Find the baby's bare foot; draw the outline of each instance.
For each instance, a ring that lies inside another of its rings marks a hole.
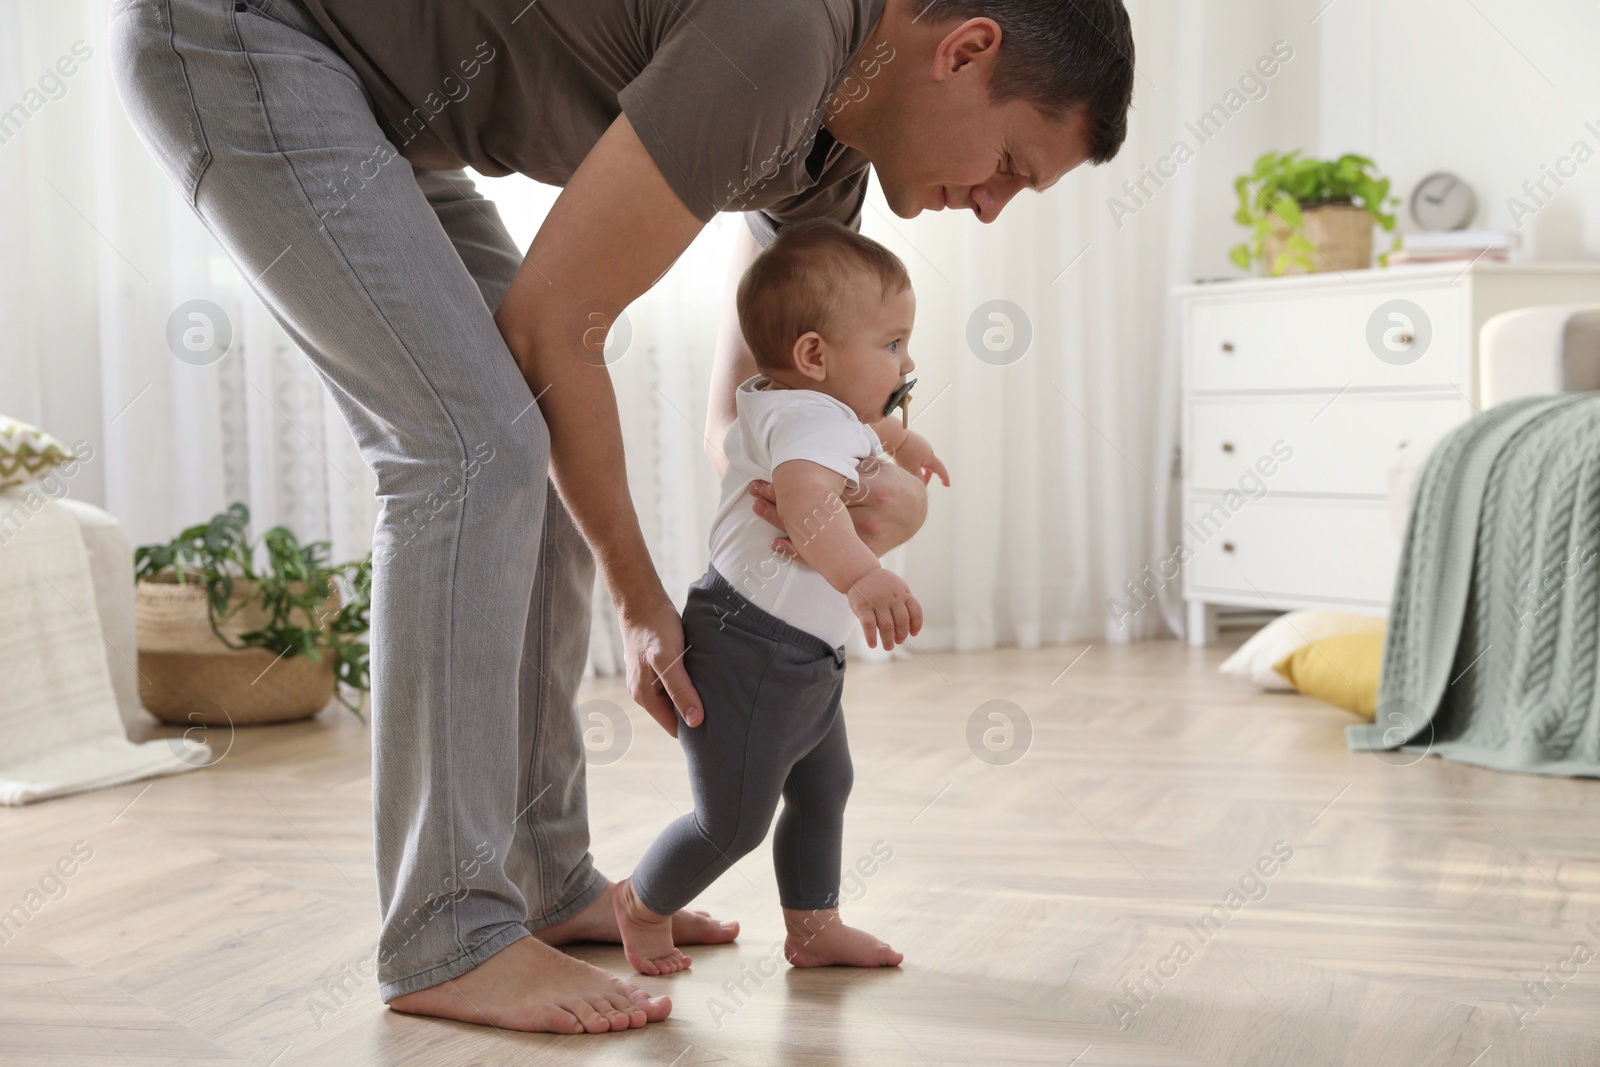
[[[460,977],[389,1000],[388,1006],[398,1012],[439,1017],[509,1029],[574,1034],[624,1030],[666,1018],[672,1007],[668,997],[655,998],[595,967],[564,954],[530,937],[522,938]]]
[[[786,930],[785,956],[794,967],[842,966],[863,967],[884,967],[899,966],[904,956],[871,934],[843,924],[837,909],[817,910],[784,910]]]
[[[617,883],[612,902],[626,958],[640,973],[651,975],[669,974],[687,968],[693,961],[674,946],[670,917],[654,914],[638,900],[629,878]]]

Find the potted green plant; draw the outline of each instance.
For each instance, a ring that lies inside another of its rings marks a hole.
[[[1257,159],[1251,172],[1235,179],[1238,208],[1233,220],[1251,229],[1250,239],[1230,249],[1230,260],[1245,270],[1255,261],[1265,261],[1270,275],[1367,268],[1372,260],[1372,227],[1375,223],[1389,233],[1396,233],[1396,218],[1390,210],[1399,200],[1389,197],[1390,179],[1381,176],[1370,159],[1350,153],[1333,160],[1302,158],[1298,150],[1283,154],[1268,151]],[[1387,254],[1400,246],[1398,233],[1393,246],[1379,257],[1379,265],[1387,265]]]
[[[368,643],[372,557],[330,565],[328,541],[303,544],[285,526],[274,527],[253,544],[248,533],[249,509],[238,502],[205,523],[189,527],[168,543],[139,546],[134,554],[138,599],[140,699],[160,720],[177,723],[248,724],[291,721],[315,715],[334,697],[364,722],[359,699],[370,688]],[[356,702],[345,697],[344,688],[356,692]]]

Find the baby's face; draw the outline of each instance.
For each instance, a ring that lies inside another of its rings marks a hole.
[[[814,386],[849,406],[864,423],[876,423],[884,417],[884,407],[915,366],[908,350],[915,310],[915,296],[909,288],[881,299],[880,286],[875,277],[855,288],[854,308],[828,339],[825,380]]]

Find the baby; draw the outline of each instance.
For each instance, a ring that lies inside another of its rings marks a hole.
[[[684,612],[685,665],[704,702],[703,725],[678,730],[689,768],[695,810],[672,823],[654,841],[631,877],[620,882],[613,901],[628,961],[641,973],[656,975],[680,971],[692,962],[673,945],[670,918],[764,839],[781,797],[773,853],[787,935],[784,953],[793,966],[896,966],[903,956],[870,934],[843,924],[838,912],[844,806],[854,777],[840,704],[848,633],[860,624],[870,646],[891,648],[921,631],[922,609],[904,581],[884,567],[859,537],[845,508],[862,460],[889,458],[927,482],[935,472],[947,486],[948,474],[923,437],[883,420],[904,396],[915,302],[904,264],[886,248],[832,221],[812,220],[786,226],[752,262],[736,290],[740,325],[760,372],[737,387],[735,421],[722,445],[728,462],[711,537],[711,566],[690,589]],[[773,483],[778,511],[802,562],[791,562],[770,549],[774,530],[751,511],[746,486],[754,479]]]

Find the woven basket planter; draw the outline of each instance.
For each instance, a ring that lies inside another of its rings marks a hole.
[[[263,649],[235,650],[224,644],[211,629],[203,584],[193,580],[180,586],[170,573],[139,581],[137,606],[140,702],[159,720],[180,725],[250,725],[299,721],[317,714],[334,696],[336,684],[334,653],[324,648],[318,662],[299,655],[282,657]],[[238,581],[228,610],[235,613],[220,629],[233,640],[264,625],[268,614],[257,604],[239,607],[254,594],[253,583]],[[321,613],[330,618],[341,606],[336,591],[322,604]],[[310,626],[312,619],[298,619],[300,624]]]
[[[1373,218],[1364,208],[1350,204],[1327,204],[1303,209],[1303,234],[1318,251],[1309,255],[1312,265],[1309,270],[1297,263],[1289,263],[1284,274],[1295,274],[1366,269],[1371,265]],[[1272,229],[1263,244],[1265,269],[1269,274],[1278,256],[1287,250],[1287,242],[1293,231],[1281,217],[1275,214],[1272,219]]]

